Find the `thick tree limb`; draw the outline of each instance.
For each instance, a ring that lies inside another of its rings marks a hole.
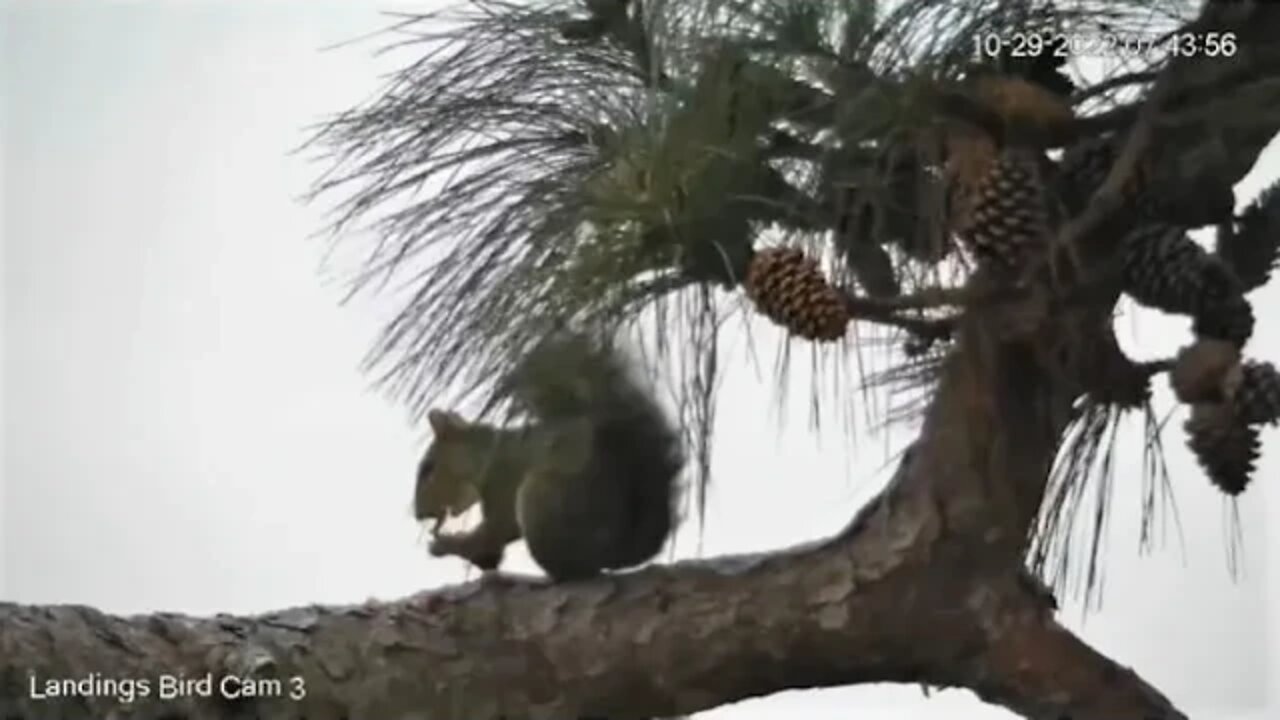
[[[872,506],[857,531],[840,541],[772,555],[683,564],[569,586],[520,581],[483,582],[419,595],[399,602],[343,608],[302,608],[254,617],[198,619],[171,615],[117,618],[85,608],[0,606],[0,716],[8,718],[107,718],[123,709],[116,698],[31,699],[31,682],[86,677],[150,680],[151,696],[134,700],[130,718],[415,718],[474,720],[503,717],[552,718],[587,713],[616,717],[698,710],[783,689],[884,681],[972,684],[1010,707],[1032,707],[1053,677],[1053,669],[1019,666],[1019,672],[997,682],[1012,649],[1036,642],[1048,622],[1042,600],[1011,581],[975,584],[960,553],[946,550],[932,506],[899,489]],[[1105,698],[1142,697],[1139,682],[1122,679],[1094,701],[1067,700],[1054,706],[1076,718],[1105,718]],[[282,697],[230,701],[218,697],[217,685],[251,677],[280,680]],[[214,697],[157,698],[163,675],[200,679],[211,672]],[[1031,662],[1078,661],[1041,650]],[[949,573],[931,564],[943,558],[956,564]],[[1141,717],[1160,717],[1155,698]],[[1061,693],[1074,693],[1084,687],[1063,683]],[[291,690],[306,691],[299,700],[286,697]]]

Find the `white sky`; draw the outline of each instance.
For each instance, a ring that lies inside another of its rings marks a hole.
[[[322,225],[321,211],[295,201],[320,168],[286,152],[304,138],[304,126],[371,93],[382,65],[370,58],[371,44],[324,53],[319,49],[384,26],[372,2],[1,2],[0,193],[2,480],[0,484],[0,598],[30,603],[83,602],[111,611],[247,612],[303,603],[390,598],[469,577],[457,562],[427,559],[408,509],[412,471],[424,432],[407,424],[403,410],[371,392],[355,368],[378,324],[368,304],[338,309],[338,292],[316,274],[321,247],[305,238]],[[1112,526],[1106,606],[1083,626],[1087,640],[1140,672],[1195,715],[1261,717],[1267,687],[1280,687],[1280,670],[1266,649],[1280,647],[1280,628],[1265,617],[1280,592],[1277,552],[1269,552],[1265,520],[1280,511],[1280,492],[1273,487],[1280,455],[1271,451],[1240,507],[1246,535],[1246,578],[1233,585],[1224,566],[1222,503],[1183,450],[1179,415],[1166,436],[1186,542],[1145,558],[1136,553],[1139,452],[1124,453]],[[764,550],[818,537],[837,529],[884,480],[884,440],[863,438],[851,454],[835,429],[814,436],[805,428],[804,380],[797,381],[781,433],[767,366],[757,373],[745,362],[733,365],[722,396],[713,498],[701,554]],[[794,692],[716,710],[699,717],[739,720],[795,712],[816,718],[1008,718],[956,691],[925,700],[917,687]],[[1146,318],[1130,345],[1146,356],[1165,353],[1186,339],[1185,322]],[[1251,353],[1280,361],[1280,329],[1263,322]],[[1274,151],[1241,188],[1246,200],[1276,171]],[[698,539],[691,529],[678,542],[678,556],[697,555]],[[1262,313],[1278,298],[1273,288],[1255,296]],[[1079,627],[1078,607],[1066,614]]]

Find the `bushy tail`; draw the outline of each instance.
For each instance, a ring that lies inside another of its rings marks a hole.
[[[682,436],[622,354],[610,344],[578,334],[555,335],[531,351],[506,385],[514,406],[532,416],[537,424],[547,427],[580,428],[588,439],[582,463],[547,465],[561,476],[530,477],[525,484],[526,501],[542,508],[541,517],[528,519],[522,528],[532,556],[554,577],[576,577],[643,564],[659,553],[677,523],[677,504],[686,456]]]
[[[650,560],[661,551],[676,522],[676,504],[679,492],[678,481],[686,460],[682,439],[652,398],[638,396],[625,406],[601,409],[595,435],[599,478],[613,478],[611,485],[625,494],[626,523],[613,537],[606,567],[612,569],[630,567]]]

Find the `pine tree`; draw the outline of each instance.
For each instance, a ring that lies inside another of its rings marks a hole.
[[[1186,26],[1233,34],[1239,60],[1262,76],[1280,75],[1261,58],[1280,28],[1280,11],[1263,4],[1207,3],[1198,18],[1136,0],[1076,3],[914,0],[888,7],[873,2],[641,0],[527,6],[485,1],[454,22],[435,58],[402,71],[388,94],[324,126],[316,140],[340,161],[320,192],[352,191],[339,230],[397,204],[409,190],[439,179],[445,189],[376,225],[381,244],[360,284],[411,271],[420,290],[375,347],[370,360],[415,413],[451,399],[448,388],[482,389],[528,347],[565,324],[621,333],[646,327],[658,361],[679,367],[677,394],[699,462],[698,499],[706,494],[717,369],[729,360],[719,336],[732,313],[758,314],[807,344],[816,362],[848,371],[881,347],[880,371],[862,376],[868,394],[838,398],[878,421],[913,424],[919,430],[888,489],[832,541],[777,562],[795,570],[796,593],[819,556],[834,575],[814,585],[848,598],[895,577],[907,587],[984,588],[995,607],[1027,609],[1017,640],[1038,656],[982,648],[982,673],[968,675],[963,660],[905,661],[891,678],[965,685],[1030,717],[1180,717],[1169,703],[1103,659],[1083,660],[1051,619],[1054,592],[1098,598],[1117,428],[1137,414],[1145,424],[1144,527],[1169,485],[1161,460],[1163,424],[1152,385],[1167,372],[1184,416],[1184,438],[1210,481],[1234,500],[1255,480],[1262,427],[1280,419],[1280,373],[1248,355],[1257,320],[1252,292],[1266,283],[1280,258],[1280,190],[1267,190],[1236,217],[1234,185],[1280,125],[1222,72],[1158,51],[1103,81],[1087,81],[1058,57],[1062,38],[1101,31],[1156,37]],[[1183,351],[1171,358],[1131,359],[1113,333],[1120,298],[1191,320]],[[645,708],[689,710],[675,686],[694,679],[673,670],[670,688],[633,688]],[[944,631],[923,644],[879,620],[868,621],[895,640],[868,652],[897,657],[904,647],[950,647]],[[1030,57],[980,43],[1014,29],[1050,49]],[[885,618],[921,611],[901,598],[884,602]],[[584,708],[620,710],[586,688]],[[1219,232],[1212,252],[1192,237],[1210,226]],[[989,609],[981,627],[1005,627],[1001,610]],[[1107,687],[1087,686],[1086,676],[1122,678]],[[433,249],[435,264],[413,267],[423,248]],[[882,569],[862,569],[866,557],[888,557]],[[1217,107],[1231,101],[1231,132]],[[816,393],[815,408],[828,407],[832,396]],[[832,557],[857,558],[854,571]]]

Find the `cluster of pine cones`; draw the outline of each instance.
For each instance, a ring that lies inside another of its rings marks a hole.
[[[1200,397],[1180,391],[1181,400],[1191,403],[1191,415],[1184,425],[1188,445],[1211,482],[1230,497],[1244,492],[1255,470],[1260,451],[1259,426],[1280,420],[1280,373],[1269,363],[1239,362],[1239,354],[1254,332],[1255,316],[1245,293],[1249,289],[1218,253],[1210,253],[1190,238],[1183,228],[1159,224],[1140,225],[1125,238],[1121,247],[1121,278],[1124,291],[1140,304],[1192,318],[1196,342],[1191,349],[1216,348],[1218,356],[1230,360],[1205,363],[1217,381],[1208,383],[1211,389]],[[1216,353],[1212,352],[1197,354],[1184,351],[1178,363],[1186,366]],[[1183,374],[1196,374],[1183,368]]]
[[[1245,287],[1227,263],[1192,240],[1183,228],[1159,224],[1139,225],[1121,242],[1121,278],[1124,291],[1142,305],[1192,318],[1198,347],[1217,347],[1234,361],[1223,364],[1216,390],[1204,401],[1196,402],[1197,398],[1182,398],[1192,403],[1190,416],[1184,425],[1188,446],[1212,483],[1231,497],[1244,492],[1256,468],[1260,447],[1259,425],[1280,419],[1280,375],[1270,363],[1239,362],[1239,353],[1253,334],[1255,319],[1251,305],[1245,297]]]
[[[1188,445],[1214,484],[1232,497],[1248,486],[1259,454],[1259,426],[1280,421],[1280,372],[1272,364],[1240,360],[1240,353],[1254,332],[1256,319],[1246,294],[1266,281],[1280,258],[1280,238],[1263,237],[1280,228],[1280,197],[1263,197],[1243,216],[1240,232],[1210,252],[1190,238],[1186,227],[1203,225],[1204,212],[1193,210],[1191,220],[1155,185],[1151,169],[1141,167],[1123,191],[1133,227],[1118,246],[1122,290],[1141,305],[1192,318],[1197,346],[1219,348],[1219,360],[1210,372],[1212,391],[1197,397],[1178,396],[1193,408],[1185,427]],[[1068,149],[1055,165],[1039,155],[991,148],[955,176],[951,223],[957,237],[981,264],[1017,271],[1047,247],[1054,205],[1071,215],[1082,211],[1110,173],[1122,138],[1111,136],[1085,140]],[[774,248],[755,253],[744,280],[746,292],[762,313],[797,335],[820,342],[841,339],[851,317],[843,296],[824,277],[815,260],[796,248]]]
[[[1212,483],[1229,496],[1239,495],[1250,483],[1260,452],[1260,426],[1280,420],[1280,374],[1272,364],[1240,360],[1241,351],[1253,334],[1256,320],[1246,293],[1266,282],[1276,261],[1277,239],[1252,237],[1232,246],[1221,244],[1211,253],[1193,240],[1178,222],[1180,209],[1169,207],[1143,167],[1124,190],[1127,207],[1135,214],[1136,225],[1120,243],[1121,280],[1123,291],[1141,305],[1192,318],[1196,342],[1180,355],[1172,377],[1179,399],[1191,405],[1190,416],[1184,425],[1188,446]],[[1066,151],[1058,168],[1057,191],[1068,211],[1079,212],[1105,180],[1118,153],[1116,137],[1102,137],[1083,142]],[[1256,234],[1274,232],[1277,222],[1264,222],[1262,206],[1255,206],[1251,220],[1246,212],[1245,232]],[[1263,255],[1239,262],[1237,246]],[[1277,205],[1261,199],[1267,209]]]
[[[1140,304],[1192,318],[1197,344],[1221,347],[1237,359],[1224,369],[1215,398],[1191,404],[1191,413],[1184,426],[1188,446],[1212,483],[1227,495],[1235,497],[1246,489],[1255,471],[1260,449],[1260,426],[1280,419],[1280,375],[1270,363],[1238,362],[1239,353],[1254,333],[1255,315],[1245,295],[1248,288],[1220,254],[1208,252],[1189,237],[1183,228],[1159,224],[1140,225],[1124,239],[1121,249],[1122,281],[1125,292]]]

